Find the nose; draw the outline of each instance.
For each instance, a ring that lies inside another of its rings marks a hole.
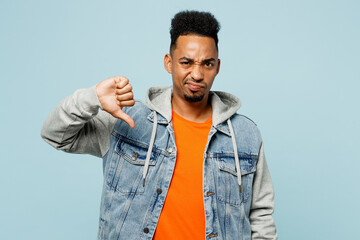
[[[195,64],[193,67],[191,74],[191,76],[195,81],[199,81],[203,79],[204,75],[203,69],[201,65]]]

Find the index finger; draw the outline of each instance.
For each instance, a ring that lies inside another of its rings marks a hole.
[[[129,79],[126,78],[126,77],[118,76],[120,77],[116,79],[118,80],[116,83],[116,88],[120,88],[120,89],[127,85],[129,83]]]

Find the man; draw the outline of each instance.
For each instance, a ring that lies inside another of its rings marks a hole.
[[[277,239],[277,234],[272,216],[273,210],[273,188],[264,155],[261,137],[256,125],[249,119],[236,113],[241,103],[236,97],[224,92],[210,92],[211,86],[220,68],[217,33],[220,27],[214,16],[209,13],[193,11],[186,11],[176,14],[172,21],[170,53],[164,56],[164,68],[172,75],[173,87],[154,87],[149,89],[146,104],[134,101],[131,86],[128,79],[120,76],[107,79],[92,88],[78,90],[71,96],[65,99],[54,109],[45,122],[42,131],[42,137],[50,144],[58,149],[73,153],[87,153],[103,158],[104,180],[101,204],[98,239]]]

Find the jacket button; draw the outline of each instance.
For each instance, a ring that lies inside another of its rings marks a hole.
[[[169,147],[168,149],[168,153],[172,153],[173,150],[172,147]]]
[[[143,229],[144,233],[149,233],[149,228],[146,227]]]
[[[161,188],[157,188],[156,192],[158,193],[156,194],[161,194],[162,193],[162,189]]]

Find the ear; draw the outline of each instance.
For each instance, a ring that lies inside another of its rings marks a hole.
[[[218,74],[220,69],[220,64],[221,62],[219,58],[218,60],[217,70],[216,74]]]
[[[164,66],[167,72],[171,74],[172,72],[172,59],[170,54],[166,54],[164,57]]]

